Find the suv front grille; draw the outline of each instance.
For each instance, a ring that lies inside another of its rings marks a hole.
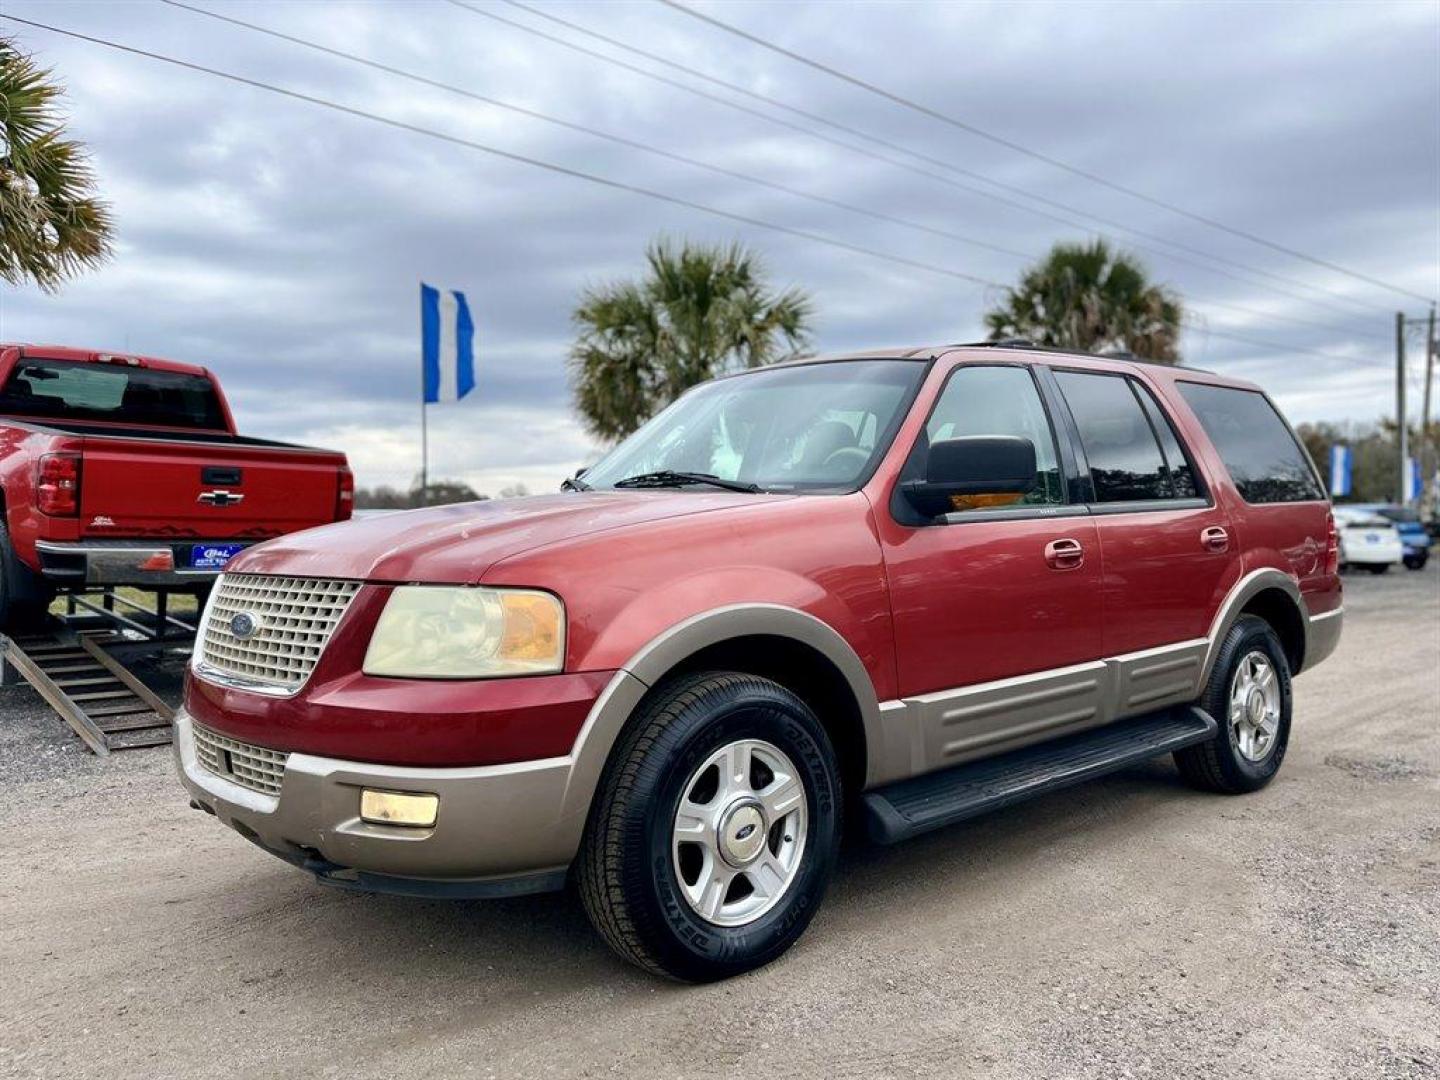
[[[312,672],[328,640],[361,584],[353,581],[229,573],[221,578],[207,612],[200,652],[200,665],[218,675],[291,692],[298,690]],[[249,631],[237,636],[236,616],[248,616]]]
[[[279,796],[288,754],[240,742],[218,734],[196,724],[192,726],[198,761],[205,769],[253,791],[272,796]]]

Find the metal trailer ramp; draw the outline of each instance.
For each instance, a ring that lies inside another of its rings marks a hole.
[[[74,631],[61,628],[15,637],[0,634],[0,662],[10,667],[34,688],[95,754],[103,756],[114,750],[159,746],[170,743],[174,710],[106,650],[106,644],[123,642],[106,630]]]

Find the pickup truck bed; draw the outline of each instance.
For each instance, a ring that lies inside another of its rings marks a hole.
[[[344,454],[239,435],[217,383],[206,369],[147,358],[114,356],[53,347],[0,346],[0,484],[3,488],[3,522],[0,526],[0,619],[27,604],[32,610],[59,589],[114,585],[204,588],[234,553],[258,541],[350,517],[352,485]]]

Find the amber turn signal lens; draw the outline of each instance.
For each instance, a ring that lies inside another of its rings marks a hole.
[[[560,608],[549,595],[533,592],[499,592],[504,616],[504,630],[498,653],[499,658],[515,661],[544,661],[559,654]]]

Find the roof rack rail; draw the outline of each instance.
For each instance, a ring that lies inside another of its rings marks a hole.
[[[1033,342],[1022,337],[1011,337],[997,340],[988,339],[976,341],[953,343],[943,347],[947,348],[1038,348]]]

